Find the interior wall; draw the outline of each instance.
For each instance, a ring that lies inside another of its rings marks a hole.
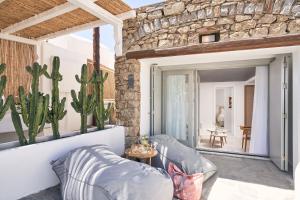
[[[244,88],[245,82],[216,82],[212,83],[200,83],[200,134],[208,134],[207,129],[214,127],[216,117],[215,98],[215,92],[216,88],[233,87],[232,103],[233,117],[234,121],[233,130],[233,135],[240,135],[240,127],[244,122]]]

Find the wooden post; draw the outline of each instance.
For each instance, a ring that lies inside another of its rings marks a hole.
[[[93,30],[93,59],[94,73],[95,71],[98,75],[100,72],[100,29],[99,27],[95,27]],[[101,94],[100,93],[99,88],[97,83],[96,85],[93,85],[93,87],[96,87],[96,94]],[[93,113],[93,125],[96,125],[97,118]],[[99,99],[99,96],[97,95],[96,96],[96,100],[98,103]]]
[[[93,64],[94,68],[98,73],[100,70],[100,29],[101,28],[97,27],[93,29]]]
[[[104,119],[103,114],[105,110],[104,109],[104,103],[103,99],[104,95],[104,84],[102,79],[101,81],[97,81],[96,85],[95,83],[94,85],[96,93],[96,109],[95,113],[94,118],[96,122],[97,128],[100,130],[104,129]],[[99,27],[95,27],[93,33],[93,58],[94,72],[103,79],[103,76],[102,71],[100,67],[100,29]]]

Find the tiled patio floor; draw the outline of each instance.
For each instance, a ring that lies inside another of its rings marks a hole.
[[[257,160],[246,158],[240,158],[221,155],[215,155],[203,154],[206,157],[216,164],[218,168],[217,174],[204,184],[203,192],[201,200],[275,200],[292,200],[294,194],[292,180],[288,173],[282,172],[269,161],[267,160]],[[31,196],[21,199],[24,200],[61,200],[58,187],[54,187]]]
[[[204,155],[218,166],[218,171],[216,175],[206,183],[204,184],[204,188],[202,200],[276,200],[292,200],[294,195],[292,179],[288,174],[279,170],[271,161],[265,160],[257,160],[246,158],[229,157],[222,155]]]

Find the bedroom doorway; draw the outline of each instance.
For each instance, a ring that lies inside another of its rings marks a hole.
[[[233,87],[219,87],[215,89],[215,126],[221,129],[226,129],[228,134],[232,135],[233,134],[234,124],[234,116],[233,107],[234,109],[233,102]]]

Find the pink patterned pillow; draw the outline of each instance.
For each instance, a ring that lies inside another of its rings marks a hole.
[[[182,200],[200,200],[202,191],[202,185],[204,177],[203,178],[203,173],[199,173],[191,175],[188,175],[181,171],[175,164],[170,162],[169,166],[168,167],[168,172],[171,177],[173,181],[174,189],[174,197],[176,197]]]

